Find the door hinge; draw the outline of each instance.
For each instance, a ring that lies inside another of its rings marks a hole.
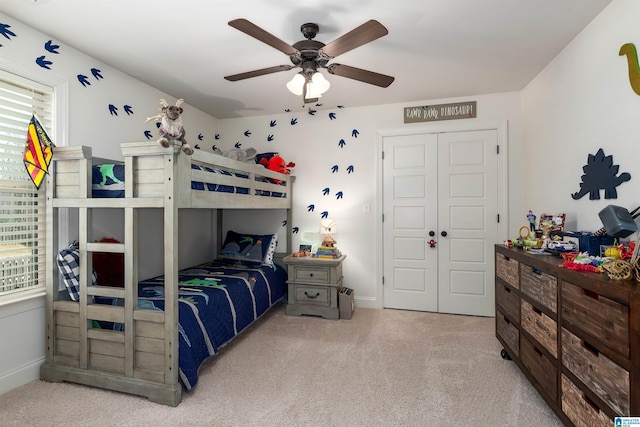
[[[384,276],[382,276],[382,285],[384,286],[385,283]]]
[[[382,160],[384,160],[384,150],[383,152],[382,150],[381,155]]]
[[[497,145],[497,154],[500,154],[500,147],[501,146]]]
[[[382,222],[384,222],[384,214],[382,214]]]
[[[497,223],[500,223],[500,214],[497,214]]]

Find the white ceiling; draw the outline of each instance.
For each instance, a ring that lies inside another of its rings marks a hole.
[[[611,0],[232,0],[2,0],[0,11],[52,37],[149,84],[218,118],[265,115],[302,109],[302,99],[291,94],[284,85],[299,69],[233,82],[225,81],[224,76],[272,66],[290,64],[288,57],[279,51],[227,25],[231,19],[245,18],[289,44],[304,39],[299,29],[303,23],[312,22],[321,26],[316,40],[328,43],[370,19],[376,19],[390,31],[388,35],[337,57],[332,61],[393,76],[396,80],[386,89],[323,72],[332,85],[320,101],[327,107],[343,106],[348,107],[393,103],[411,104],[415,101],[522,90]]]

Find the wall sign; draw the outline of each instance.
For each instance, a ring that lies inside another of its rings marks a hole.
[[[404,123],[424,122],[457,119],[472,118],[476,118],[476,101],[425,106],[404,107]]]

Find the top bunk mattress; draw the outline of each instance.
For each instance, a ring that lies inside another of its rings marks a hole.
[[[125,197],[125,168],[124,164],[116,163],[106,163],[102,164],[97,164],[92,166],[92,197],[97,198],[121,198]],[[191,186],[191,190],[244,194],[249,194],[249,187],[233,186],[192,181]],[[228,171],[218,168],[214,168],[195,164],[191,164],[192,169],[205,171],[211,173],[237,177],[249,180],[248,175]],[[255,195],[259,196],[274,197],[278,197],[282,198],[286,197],[286,192],[280,192],[260,190],[255,190]]]

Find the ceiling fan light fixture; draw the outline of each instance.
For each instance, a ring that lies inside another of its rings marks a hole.
[[[300,73],[296,73],[294,76],[286,85],[289,91],[298,96],[302,95],[303,91],[303,87],[306,81],[305,77]]]
[[[320,94],[322,94],[326,92],[330,87],[330,82],[319,72],[317,72],[313,74],[312,78],[311,78],[314,90],[315,90]]]
[[[305,75],[304,71],[294,75],[294,76],[286,85],[290,92],[298,96],[305,94],[306,98],[319,98],[330,88],[330,83],[320,72],[316,72],[309,78]]]

